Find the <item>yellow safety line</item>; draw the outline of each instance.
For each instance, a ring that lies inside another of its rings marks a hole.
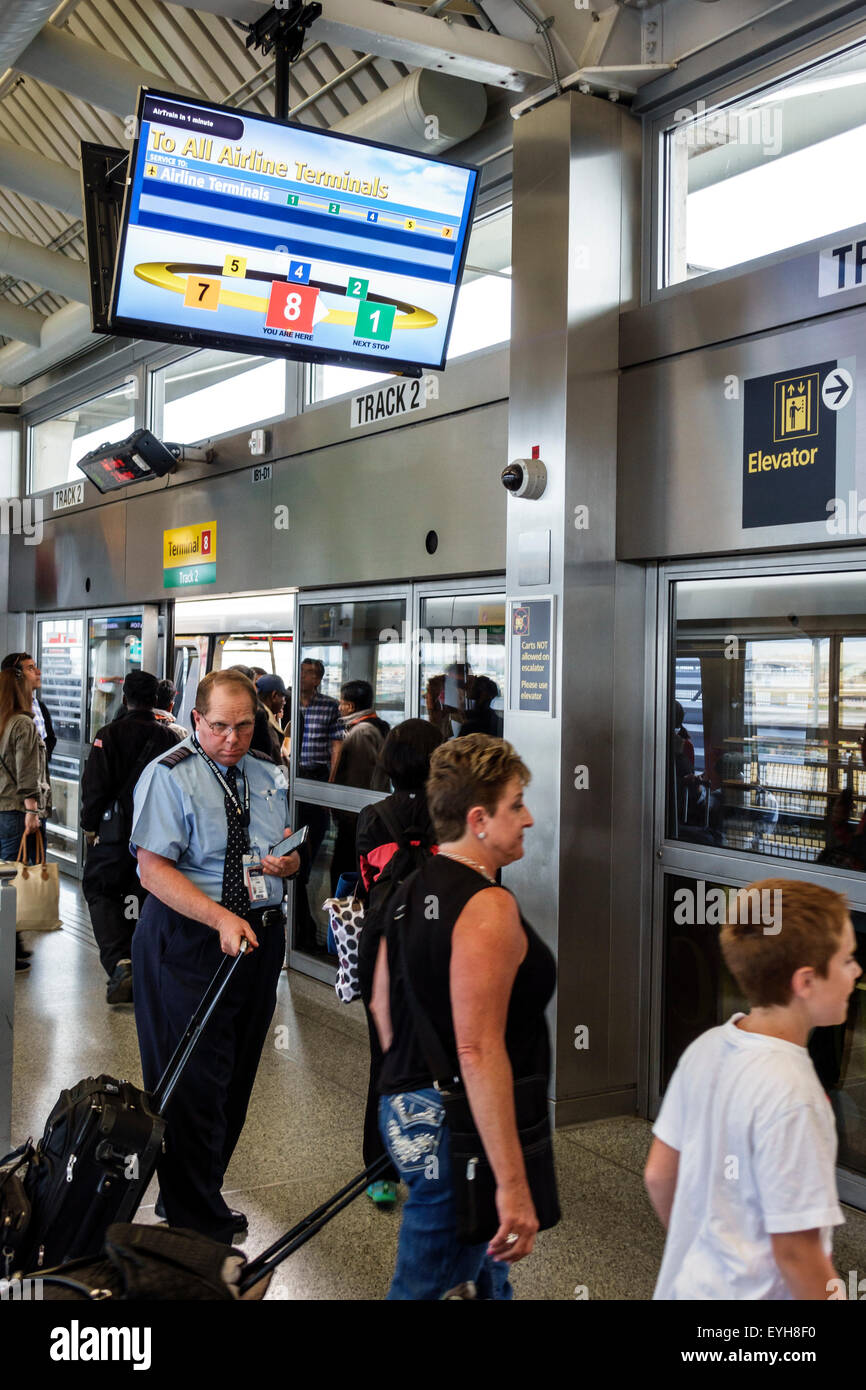
[[[143,263],[135,266],[135,275],[150,284],[182,294],[186,292],[187,280],[170,271],[166,263]],[[267,312],[269,298],[229,289],[222,285],[219,303],[263,313]],[[421,329],[435,326],[439,320],[436,315],[415,305],[409,313],[397,314],[394,321],[394,329]],[[357,311],[329,309],[327,317],[319,322],[355,326]]]

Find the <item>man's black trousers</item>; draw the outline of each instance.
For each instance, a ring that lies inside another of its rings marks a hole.
[[[120,959],[131,959],[133,934],[147,895],[137,876],[135,860],[125,843],[108,845],[95,844],[88,849],[81,888],[88,905],[93,931],[99,950],[102,965],[110,979]]]
[[[166,1108],[167,1125],[165,1151],[157,1167],[163,1204],[169,1225],[193,1229],[214,1239],[233,1243],[229,1207],[220,1193],[225,1172],[243,1127],[261,1053],[270,1028],[285,949],[285,925],[264,926],[261,910],[248,917],[260,945],[239,964]],[[222,959],[218,932],[171,910],[151,894],[145,903],[132,946],[135,1013],[145,1089],[153,1090]]]

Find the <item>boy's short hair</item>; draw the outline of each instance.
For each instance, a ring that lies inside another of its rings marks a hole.
[[[785,879],[768,879],[756,882],[741,890],[732,901],[720,938],[722,954],[729,970],[753,1007],[787,1006],[792,999],[791,980],[796,970],[805,966],[812,967],[820,977],[826,978],[831,957],[838,951],[849,909],[845,895],[811,883]],[[776,931],[767,932],[767,915],[761,908],[768,903],[781,906]]]

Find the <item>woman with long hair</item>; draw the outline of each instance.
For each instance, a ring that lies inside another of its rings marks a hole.
[[[34,724],[31,693],[23,674],[17,667],[0,671],[0,858],[13,861],[17,856],[22,837],[37,833],[41,827],[41,815],[47,812],[50,792],[47,773],[46,750]],[[29,955],[16,935],[16,970],[27,970]],[[27,856],[32,863],[32,849]]]

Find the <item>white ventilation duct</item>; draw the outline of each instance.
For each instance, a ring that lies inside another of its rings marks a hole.
[[[83,304],[90,304],[90,277],[84,262],[34,244],[0,229],[0,272],[12,274]]]
[[[19,341],[10,343],[0,351],[0,386],[19,386],[85,348],[105,341],[103,336],[90,332],[90,309],[80,304],[70,304],[43,320],[39,346],[35,348]]]
[[[74,169],[32,151],[0,141],[0,186],[55,208],[72,219],[80,219],[82,212],[80,176]]]
[[[332,127],[337,132],[385,142],[418,152],[436,155],[476,134],[483,124],[487,111],[487,96],[484,86],[425,68],[416,71]]]
[[[0,0],[0,74],[6,69],[15,66],[19,56],[48,21],[52,13],[57,7],[57,0]]]

